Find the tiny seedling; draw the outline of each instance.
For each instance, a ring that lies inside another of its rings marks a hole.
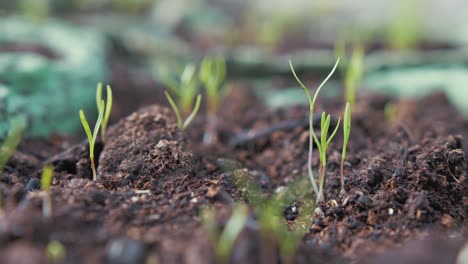
[[[356,99],[356,89],[360,84],[363,78],[364,70],[364,51],[363,47],[358,45],[354,47],[351,57],[348,64],[346,66],[345,78],[344,82],[345,90],[345,101],[350,103],[351,106],[354,107]]]
[[[185,130],[195,117],[198,112],[200,105],[202,97],[199,93],[196,100],[195,105],[192,111],[185,121],[183,121],[179,109],[177,105],[173,99],[167,91],[165,91],[165,95],[171,106],[176,116],[179,129],[184,130]]]
[[[289,61],[290,67],[293,74],[296,80],[304,90],[307,96],[309,103],[309,144],[308,167],[308,173],[312,186],[317,198],[319,198],[320,193],[314,178],[312,168],[313,141],[314,139],[313,118],[314,108],[317,97],[320,90],[324,85],[331,77],[335,71],[339,63],[340,59],[338,58],[334,66],[331,71],[328,75],[322,82],[317,89],[315,93],[313,99],[308,89],[302,82],[297,75],[295,71],[291,61]],[[323,186],[323,183],[319,184]]]
[[[203,225],[210,235],[213,243],[215,245],[216,263],[229,263],[229,257],[231,256],[234,245],[236,240],[243,228],[247,220],[248,216],[248,206],[241,204],[236,204],[233,209],[231,216],[221,233],[219,233],[216,226],[214,213],[212,210],[206,209],[202,212],[202,219]]]
[[[104,115],[102,121],[101,128],[102,126],[101,134],[101,138],[103,143],[105,143],[106,139],[106,133],[112,107],[113,100],[111,87],[107,84],[106,91],[106,99]],[[100,108],[100,103],[103,99],[102,98],[102,83],[98,83],[96,93],[96,102],[98,110],[99,112]]]
[[[88,122],[82,109],[79,112],[80,119],[87,136],[89,144],[89,154],[91,163],[91,167],[93,175],[93,180],[97,181],[97,175],[94,157],[94,149],[96,140],[102,121],[104,113],[105,105],[104,99],[103,101],[102,99],[100,105],[99,109],[99,113],[94,129],[93,133],[91,133],[91,130]]]
[[[344,163],[346,156],[347,146],[350,134],[351,126],[351,113],[349,101],[346,105],[344,114],[343,125],[343,146],[341,158],[340,171],[341,187],[344,192]]]
[[[50,187],[52,183],[54,169],[53,165],[49,164],[44,167],[42,171],[41,180],[41,187],[44,191],[43,206],[42,208],[44,217],[48,219],[52,216],[52,201],[50,191]]]
[[[218,142],[217,129],[218,124],[217,115],[218,111],[224,96],[223,84],[226,78],[226,65],[225,61],[222,57],[210,58],[209,57],[203,59],[200,67],[199,76],[207,95],[207,107],[208,111],[207,116],[207,126],[203,141],[208,144],[212,144]]]
[[[226,65],[225,61],[222,57],[212,58],[207,57],[202,60],[199,73],[199,78],[203,84],[207,95],[207,100],[208,108],[209,112],[213,113],[217,113],[223,96],[222,92],[223,84],[225,80],[226,76]]]
[[[325,180],[326,170],[327,157],[326,155],[328,146],[338,130],[340,122],[340,119],[338,119],[338,122],[332,134],[328,137],[328,132],[330,127],[331,119],[331,115],[324,112],[322,112],[321,121],[321,136],[320,141],[317,137],[314,131],[312,131],[313,137],[319,151],[320,156],[319,179],[319,194],[316,201],[323,201],[324,199],[323,188]]]
[[[261,249],[262,252],[274,252],[277,248],[276,243],[279,247],[282,259],[282,263],[293,263],[292,259],[303,237],[308,231],[313,218],[314,206],[314,200],[308,195],[310,192],[310,183],[306,177],[300,177],[292,182],[282,191],[276,193],[268,198],[262,191],[260,186],[253,182],[252,177],[249,172],[241,168],[235,161],[223,159],[221,167],[228,175],[237,189],[242,191],[242,194],[253,208],[258,220],[262,240]],[[294,202],[301,204],[299,213],[294,226],[287,225],[284,220],[284,211]],[[271,259],[267,261],[262,259],[266,263],[272,262]],[[265,254],[269,256],[272,254]]]
[[[175,101],[180,108],[180,112],[182,116],[188,116],[193,111],[195,98],[199,87],[199,82],[197,78],[196,71],[196,66],[193,64],[187,64],[181,74],[179,80],[172,78],[168,73],[161,75],[161,80],[168,88],[174,96],[176,100]]]
[[[0,172],[2,172],[4,168],[11,156],[12,156],[21,140],[23,132],[26,127],[26,119],[23,117],[19,117],[12,119],[11,127],[6,138],[3,143],[0,147]]]
[[[421,39],[422,31],[421,24],[422,18],[421,14],[422,6],[424,2],[420,0],[398,0],[393,2],[394,7],[393,14],[388,25],[387,35],[390,48],[401,51],[411,49],[415,47]]]
[[[385,105],[384,110],[385,121],[391,124],[396,122],[397,118],[397,107],[395,103],[396,102],[389,102]]]
[[[64,245],[60,242],[56,240],[52,240],[47,244],[46,251],[46,255],[49,259],[51,261],[54,263],[61,263],[65,260],[66,256],[66,250]]]

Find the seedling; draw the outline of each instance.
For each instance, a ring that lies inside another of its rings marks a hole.
[[[345,101],[350,103],[351,106],[354,107],[356,99],[356,87],[358,87],[362,81],[364,72],[364,62],[363,64],[364,56],[364,50],[362,46],[355,46],[351,55],[350,60],[346,68],[345,79],[344,83],[345,89]]]
[[[349,101],[346,105],[346,106],[344,114],[343,127],[343,146],[341,158],[340,171],[340,175],[342,191],[344,192],[344,163],[346,156],[347,146],[350,134],[351,124],[351,114],[350,105]]]
[[[314,139],[320,154],[319,180],[319,194],[316,201],[323,201],[324,199],[323,188],[325,180],[326,171],[327,155],[326,156],[328,146],[338,130],[340,122],[340,119],[338,119],[338,122],[332,134],[328,138],[328,133],[330,125],[331,119],[331,115],[324,112],[322,112],[321,121],[321,136],[320,141],[317,137],[314,131],[312,131],[313,137]]]
[[[60,242],[56,240],[52,240],[47,244],[46,251],[46,256],[54,263],[61,263],[65,260],[66,254],[66,250],[63,244]]]
[[[200,105],[202,97],[199,93],[196,100],[195,105],[192,111],[185,121],[183,121],[178,107],[174,100],[173,99],[167,91],[165,91],[165,95],[171,106],[176,116],[178,126],[182,131],[186,129],[191,122],[195,117],[198,112]]]
[[[91,133],[91,130],[88,122],[82,109],[79,111],[80,119],[87,136],[89,144],[89,154],[91,163],[91,167],[93,175],[93,180],[97,181],[97,175],[94,157],[94,149],[96,140],[102,121],[104,115],[105,103],[102,99],[100,105],[99,109],[99,113],[94,129],[93,133]]]
[[[229,257],[231,256],[234,245],[236,240],[243,228],[247,220],[248,216],[248,206],[241,204],[236,204],[233,209],[232,214],[221,233],[218,232],[215,221],[215,217],[213,211],[207,209],[202,212],[202,222],[205,228],[208,232],[214,245],[215,245],[216,263],[229,263]]]
[[[393,102],[389,102],[385,105],[384,110],[384,112],[385,120],[389,123],[391,124],[396,122],[397,118],[397,107],[395,103]]]
[[[217,113],[223,96],[222,92],[223,84],[225,80],[226,76],[226,63],[222,57],[215,58],[204,58],[201,63],[199,75],[200,80],[204,85],[205,90],[207,94],[207,100],[208,108],[209,112],[213,113]]]
[[[339,40],[335,45],[335,55],[339,58],[341,58],[341,62],[339,68],[341,73],[344,77],[344,87],[345,101],[350,103],[351,107],[355,106],[356,96],[356,89],[361,83],[363,78],[364,72],[364,48],[360,45],[355,45],[352,51],[351,57],[348,59],[346,53],[346,44],[344,40]]]
[[[309,227],[311,223],[314,210],[314,201],[308,197],[310,190],[310,185],[307,179],[302,177],[295,180],[286,187],[284,191],[276,193],[271,198],[266,198],[257,184],[251,180],[251,175],[245,169],[240,169],[236,162],[224,159],[220,166],[231,178],[237,189],[242,191],[243,195],[253,207],[258,219],[262,240],[261,251],[267,251],[274,254],[277,247],[274,243],[278,243],[281,255],[283,259],[282,263],[293,263],[292,259],[300,242],[305,234],[309,231]],[[297,200],[301,205],[300,212],[293,227],[288,227],[284,220],[284,211],[289,206]],[[271,259],[267,261],[262,259],[265,263],[273,261]],[[272,254],[261,255],[271,256]]]
[[[106,99],[104,115],[103,117],[101,127],[102,125],[101,136],[102,142],[105,143],[106,139],[106,134],[108,122],[109,120],[112,107],[113,98],[112,97],[112,91],[111,87],[107,84],[106,90],[106,94],[107,98]],[[100,107],[100,103],[103,99],[102,98],[102,83],[98,83],[97,89],[96,92],[96,102],[98,110],[98,112]]]
[[[180,77],[180,81],[173,78],[171,78],[169,74],[165,74],[161,77],[163,82],[175,96],[176,100],[175,101],[180,108],[180,112],[182,116],[188,116],[193,111],[194,107],[194,103],[199,84],[196,73],[196,66],[193,64],[189,64],[185,66],[185,67]]]
[[[226,78],[226,63],[222,57],[212,58],[207,57],[202,60],[199,73],[199,78],[203,84],[205,90],[207,95],[207,105],[208,111],[207,118],[208,120],[206,132],[204,136],[204,142],[210,144],[218,142],[217,131],[217,114],[219,110],[220,105],[224,96],[223,91],[223,84]]]
[[[44,193],[43,202],[43,206],[42,208],[44,217],[48,219],[52,216],[52,200],[50,192],[50,187],[52,183],[52,181],[54,169],[53,165],[49,164],[44,167],[42,171],[41,182],[41,188],[43,189]]]
[[[0,147],[0,172],[2,172],[4,168],[11,156],[12,156],[21,140],[23,132],[26,127],[26,119],[23,117],[19,117],[12,119],[11,127],[6,138],[3,143]]]
[[[391,19],[388,26],[388,39],[390,47],[397,50],[407,50],[413,48],[417,45],[421,38],[421,6],[423,2],[419,0],[399,0],[393,2],[395,5]]]
[[[309,145],[308,166],[308,172],[309,178],[312,184],[313,190],[315,193],[318,200],[320,196],[320,193],[314,178],[312,168],[313,141],[314,141],[313,117],[315,103],[320,90],[324,85],[331,77],[335,71],[339,63],[340,59],[338,58],[334,66],[331,71],[328,75],[322,82],[317,89],[315,93],[313,99],[308,89],[302,82],[298,77],[295,71],[291,61],[289,61],[290,67],[294,76],[296,80],[304,90],[307,96],[309,103]],[[320,182],[320,186],[323,186],[323,182]],[[322,134],[324,134],[323,131],[322,129]],[[328,124],[329,126],[329,121]]]

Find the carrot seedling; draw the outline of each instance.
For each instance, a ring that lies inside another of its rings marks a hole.
[[[200,105],[202,97],[199,93],[196,100],[195,105],[192,111],[185,121],[183,121],[179,109],[177,105],[173,99],[167,91],[165,91],[165,95],[171,106],[176,116],[178,126],[182,131],[186,129],[191,122],[195,117],[198,112]]]
[[[106,139],[106,134],[108,122],[109,120],[113,102],[112,91],[111,87],[107,84],[106,91],[106,99],[104,115],[102,121],[101,128],[102,126],[101,134],[101,138],[103,143],[105,143]],[[102,98],[102,83],[98,83],[97,89],[96,92],[96,102],[98,110],[99,112],[100,108],[100,103],[103,99]]]
[[[331,121],[331,117],[330,114],[326,115],[326,113],[322,111],[321,122],[321,136],[320,141],[317,137],[314,131],[312,131],[313,137],[319,151],[320,156],[319,179],[319,194],[316,201],[324,201],[323,186],[325,181],[326,169],[327,158],[326,154],[328,146],[338,130],[340,122],[340,118],[332,134],[328,138],[328,133]]]
[[[345,90],[345,101],[350,103],[351,106],[354,107],[356,99],[356,87],[359,86],[362,80],[364,71],[364,50],[362,46],[355,46],[351,55],[350,61],[346,66],[345,78],[344,82]]]
[[[229,257],[231,256],[234,245],[237,238],[242,230],[244,226],[247,221],[248,215],[248,209],[246,205],[240,204],[236,204],[233,209],[232,214],[221,233],[218,232],[216,227],[215,218],[213,211],[206,209],[202,212],[202,220],[204,228],[207,230],[215,247],[216,263],[229,263]]]
[[[204,142],[210,144],[218,142],[217,131],[217,114],[223,98],[224,97],[223,90],[223,84],[226,78],[226,65],[225,61],[222,57],[212,58],[207,57],[202,60],[199,73],[199,78],[203,84],[205,90],[207,95],[208,122],[206,131],[204,137]]]
[[[49,164],[44,167],[42,171],[41,180],[41,188],[43,189],[44,193],[43,202],[43,206],[42,208],[44,217],[48,219],[52,216],[52,200],[50,192],[50,187],[52,183],[54,169],[53,165]]]
[[[13,119],[12,120],[11,127],[6,138],[3,143],[0,147],[0,172],[2,171],[10,158],[12,156],[21,140],[23,132],[26,127],[26,119],[23,117],[18,117]]]
[[[170,74],[164,74],[162,77],[162,81],[168,88],[174,96],[176,100],[175,101],[180,108],[180,112],[182,116],[188,116],[193,111],[194,107],[194,103],[198,88],[199,88],[199,84],[196,73],[196,66],[193,64],[187,64],[182,72],[179,80],[170,77]]]
[[[295,71],[291,61],[289,61],[290,67],[294,76],[296,80],[304,90],[307,96],[309,103],[309,145],[308,166],[308,173],[312,186],[318,200],[320,193],[314,178],[312,170],[312,165],[313,143],[314,132],[313,125],[313,118],[314,108],[317,97],[320,90],[324,85],[331,77],[335,71],[339,63],[340,59],[338,58],[334,66],[331,71],[328,75],[322,82],[317,89],[312,99],[310,92],[308,89],[302,82],[298,77]],[[323,183],[320,184],[323,185]]]
[[[217,113],[223,96],[222,93],[222,89],[226,76],[226,63],[222,57],[215,58],[204,58],[201,63],[199,75],[200,79],[204,85],[205,90],[207,94],[207,102],[209,111],[213,113]]]
[[[80,119],[87,136],[89,144],[89,154],[91,163],[91,167],[93,175],[93,180],[97,181],[97,175],[94,157],[94,149],[96,140],[102,121],[104,113],[105,105],[104,99],[103,101],[102,99],[100,105],[99,109],[99,113],[94,129],[93,133],[91,133],[91,130],[88,122],[82,109],[79,112]]]
[[[340,171],[341,187],[344,192],[345,187],[344,186],[344,163],[346,156],[347,146],[350,134],[351,124],[351,115],[350,104],[349,101],[346,105],[344,114],[343,125],[343,146],[341,158]]]

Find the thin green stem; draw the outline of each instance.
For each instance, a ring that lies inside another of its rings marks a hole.
[[[178,108],[176,104],[170,95],[166,90],[165,93],[164,93],[172,108],[176,116],[177,120],[178,127],[181,128],[183,127],[183,122]]]
[[[191,113],[184,122],[182,128],[182,130],[185,130],[191,122],[195,117],[198,112],[201,102],[202,96],[199,94],[197,97],[195,105],[193,111]]]

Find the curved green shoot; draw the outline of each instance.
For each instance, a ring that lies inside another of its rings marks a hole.
[[[194,107],[194,102],[199,85],[196,73],[196,65],[192,63],[186,65],[178,79],[172,76],[169,72],[165,72],[161,73],[161,80],[167,87],[175,97],[175,102],[179,105],[181,116],[188,116]]]
[[[171,96],[167,91],[165,91],[165,95],[175,114],[177,119],[177,124],[178,126],[182,131],[185,130],[195,117],[198,112],[201,102],[202,96],[198,93],[196,100],[195,105],[192,111],[185,121],[183,121],[179,109],[177,105]]]
[[[105,103],[102,99],[100,105],[99,109],[99,113],[94,129],[93,133],[91,133],[91,130],[88,122],[82,109],[79,112],[80,119],[88,139],[89,145],[89,152],[91,164],[91,167],[93,175],[93,180],[97,181],[97,175],[94,157],[94,149],[96,140],[102,121],[104,115]]]
[[[102,140],[105,144],[106,138],[106,132],[108,123],[110,116],[113,101],[112,92],[110,85],[106,85],[106,97],[107,95],[105,106],[105,110],[101,126],[102,126],[102,130],[101,135]],[[98,83],[96,94],[96,102],[98,110],[98,112],[100,107],[100,103],[103,99],[102,98],[102,83]]]
[[[26,127],[26,119],[23,115],[19,117],[13,118],[11,123],[11,127],[3,143],[0,147],[0,172],[2,172],[4,168],[11,156],[12,156],[21,140],[24,131]]]
[[[226,224],[225,228],[220,235],[218,243],[216,249],[216,255],[218,256],[218,260],[225,261],[227,262],[228,259],[231,254],[236,240],[242,230],[244,226],[247,221],[248,214],[248,210],[247,206],[241,204],[237,204],[233,209],[231,217]]]
[[[216,257],[216,263],[229,263],[229,257],[231,256],[234,245],[237,238],[242,230],[244,226],[247,221],[248,215],[248,207],[243,204],[235,204],[230,218],[227,222],[223,230],[219,232],[215,217],[214,211],[207,208],[203,209],[201,213],[201,219],[203,227],[207,232],[212,243],[214,245]]]
[[[53,174],[54,172],[54,168],[52,164],[48,164],[42,169],[41,182],[41,187],[44,191],[45,192],[45,196],[43,198],[43,206],[42,208],[44,217],[49,219],[52,215],[52,201],[51,196],[49,191],[52,183]]]
[[[343,124],[343,137],[344,135],[343,141],[343,145],[341,158],[340,171],[341,188],[344,192],[344,163],[346,156],[347,146],[350,134],[351,126],[351,115],[350,104],[348,101],[345,108]]]
[[[289,61],[290,67],[293,74],[296,80],[304,90],[307,96],[309,103],[309,144],[308,167],[308,174],[314,191],[318,198],[319,190],[316,183],[313,175],[312,166],[313,142],[313,116],[314,108],[317,97],[320,90],[324,85],[331,77],[335,71],[339,63],[340,58],[338,58],[334,66],[326,78],[322,82],[317,89],[315,93],[313,99],[308,89],[302,82],[297,75],[295,71],[291,61]]]
[[[326,155],[328,147],[331,141],[334,137],[338,130],[340,123],[341,119],[338,119],[338,122],[332,134],[328,137],[328,132],[330,127],[331,119],[330,114],[326,115],[324,111],[321,117],[321,136],[320,141],[317,137],[314,131],[312,131],[313,137],[319,151],[320,155],[319,179],[319,194],[317,197],[317,201],[324,201],[323,188],[326,172],[326,165],[327,159]]]

